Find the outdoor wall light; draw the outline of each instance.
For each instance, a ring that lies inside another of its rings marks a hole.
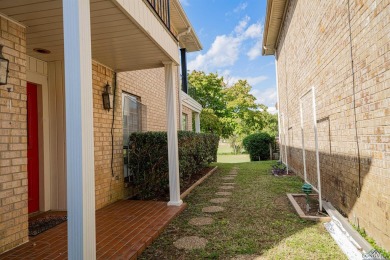
[[[8,71],[9,64],[9,60],[5,58],[4,57],[2,53],[3,46],[1,44],[0,46],[0,85],[6,85],[7,83],[8,75],[9,69]]]
[[[102,95],[103,99],[103,106],[105,110],[109,110],[113,108],[113,97],[111,89],[111,86],[107,83],[104,88],[106,88],[105,89]]]

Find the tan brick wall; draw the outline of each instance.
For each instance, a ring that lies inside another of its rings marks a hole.
[[[112,70],[97,62],[93,62],[93,85],[94,107],[94,129],[95,151],[95,172],[96,194],[96,208],[98,209],[115,201],[123,198],[129,192],[124,188],[123,171],[123,155],[122,132],[122,93],[125,92],[136,96],[140,98],[142,104],[147,106],[147,131],[166,131],[166,109],[165,86],[165,72],[164,68],[160,68],[117,73],[117,83],[115,109],[114,134],[114,177],[112,177],[111,162],[111,140],[112,110],[109,112],[103,109],[102,98],[102,93],[107,82],[113,87],[114,74]]]
[[[0,17],[0,44],[4,46],[3,51],[4,57],[10,60],[8,86],[0,86],[0,122],[1,126],[0,131],[0,253],[10,249],[18,245],[28,241],[28,208],[27,201],[28,197],[27,188],[27,113],[26,102],[27,98],[26,93],[26,48],[25,29]],[[10,87],[14,90],[8,94],[6,87]],[[10,99],[12,103],[12,108],[8,106]]]
[[[303,173],[299,103],[300,97],[314,86],[316,87],[317,114],[323,196],[348,216],[351,222],[363,228],[383,247],[390,249],[390,80],[390,6],[388,1],[329,1],[293,0],[290,4],[277,51],[278,78],[280,102],[280,112],[285,115],[285,129],[288,142],[288,160],[291,167],[301,174]],[[305,125],[304,132],[307,164],[309,179],[315,183],[315,155],[313,126],[311,108],[311,93],[303,97]],[[352,49],[352,58],[351,52],[348,2],[350,2]],[[359,192],[359,168],[358,143],[360,150],[360,174],[361,192]],[[354,79],[352,73],[352,60],[354,64]],[[355,124],[355,110],[357,122]]]
[[[189,108],[183,105],[182,108],[182,113],[186,114],[187,116],[187,124],[185,128],[187,131],[191,131],[193,130],[192,127],[192,115],[193,111]]]

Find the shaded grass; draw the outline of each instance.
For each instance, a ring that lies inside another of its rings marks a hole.
[[[267,259],[346,259],[345,257],[321,224],[302,220],[296,215],[286,196],[286,192],[299,192],[302,184],[301,180],[297,177],[292,176],[284,177],[275,177],[269,174],[269,170],[273,161],[235,164],[218,164],[219,170],[195,190],[185,199],[189,206],[182,214],[173,221],[156,241],[141,255],[139,259],[229,259],[239,255],[254,255],[261,256]],[[202,213],[202,208],[213,204],[208,201],[217,197],[215,193],[223,181],[221,178],[229,173],[233,167],[239,167],[239,173],[235,180],[236,186],[228,203],[224,203],[225,211],[211,214]],[[194,235],[208,239],[208,243],[205,249],[189,251],[176,249],[172,243],[181,237]],[[197,227],[193,226],[188,223],[192,217],[209,216],[215,220],[212,225]]]

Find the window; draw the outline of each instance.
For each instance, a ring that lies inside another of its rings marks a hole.
[[[122,93],[122,113],[123,135],[123,144],[124,166],[124,176],[126,182],[130,182],[131,175],[128,170],[127,164],[128,164],[127,152],[128,148],[129,135],[134,132],[140,132],[146,130],[146,106],[140,103],[140,98],[130,94],[126,93]]]
[[[182,128],[181,130],[185,131],[187,130],[188,116],[187,114],[183,113],[182,114],[182,125],[181,129]]]

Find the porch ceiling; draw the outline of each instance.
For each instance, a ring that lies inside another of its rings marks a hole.
[[[171,60],[167,53],[157,44],[143,31],[116,5],[110,0],[91,0],[91,25],[92,55],[93,59],[108,66],[117,71],[124,71],[160,67],[162,66],[162,61]],[[0,12],[12,19],[18,21],[26,26],[27,54],[42,60],[47,61],[63,60],[63,41],[64,43],[63,28],[62,0],[0,0]],[[43,48],[52,52],[49,54],[41,54],[34,51],[35,48]]]

